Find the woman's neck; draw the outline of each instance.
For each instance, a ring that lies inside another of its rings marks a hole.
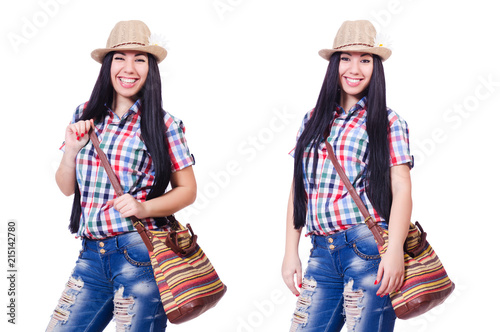
[[[345,112],[349,112],[349,111],[352,107],[358,103],[361,98],[361,96],[348,95],[342,91],[340,101],[340,105],[344,110]]]
[[[111,108],[114,113],[121,118],[125,113],[127,113],[134,103],[135,103],[136,99],[122,96],[115,94],[113,103]]]

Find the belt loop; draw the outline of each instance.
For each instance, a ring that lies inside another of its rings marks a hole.
[[[123,238],[125,234],[129,234],[127,233],[124,233],[114,236],[116,247],[116,249],[120,249],[121,243]]]
[[[82,245],[85,250],[90,249],[92,248],[89,248],[89,239],[85,237],[83,237],[82,244]]]

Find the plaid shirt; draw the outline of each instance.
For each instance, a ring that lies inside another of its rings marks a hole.
[[[139,201],[145,201],[150,188],[154,182],[155,174],[152,159],[140,137],[141,102],[138,100],[121,119],[108,108],[108,113],[102,122],[95,125],[101,148],[107,155],[111,165],[118,177],[124,192],[130,194]],[[76,175],[80,190],[82,212],[78,236],[96,239],[104,238],[135,230],[130,218],[122,218],[114,208],[105,206],[107,202],[115,197],[115,193],[104,169],[97,160],[93,145],[90,141],[87,145],[81,149],[76,158]],[[167,137],[169,153],[172,163],[172,172],[177,171],[194,164],[194,159],[190,153],[184,135],[185,130],[182,121],[166,113],[164,118],[167,129],[166,133]],[[77,109],[72,119],[72,123],[76,122],[82,114],[86,104],[82,104]],[[156,229],[154,218],[147,218],[142,221],[148,229]],[[61,148],[64,152],[64,144]]]
[[[312,179],[314,153],[306,149],[304,155],[304,164],[309,153],[309,162],[304,171],[304,183],[308,201],[306,222],[307,234],[326,235],[346,229],[353,225],[363,223],[364,218],[339,177],[333,165],[327,156],[326,144],[322,142],[318,150],[319,155],[315,183]],[[351,182],[371,214],[377,222],[383,220],[374,209],[366,194],[366,167],[368,160],[368,135],[366,131],[366,117],[365,98],[363,98],[346,113],[341,107],[337,106],[328,141],[332,144],[335,154]],[[413,158],[410,154],[409,145],[409,135],[406,122],[392,110],[388,109],[390,158],[390,166],[408,163],[413,168]],[[311,117],[314,109],[306,114],[296,138],[300,136],[306,124]],[[295,149],[289,153],[294,156]]]

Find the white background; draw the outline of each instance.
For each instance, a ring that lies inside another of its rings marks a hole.
[[[77,105],[88,100],[100,66],[89,57],[93,49],[103,47],[115,22],[137,18],[147,23],[152,32],[163,34],[168,41],[168,57],[160,65],[163,81],[164,108],[185,122],[189,146],[197,161],[195,171],[199,188],[197,204],[178,214],[180,221],[190,222],[200,238],[200,243],[229,289],[217,307],[195,320],[179,326],[169,325],[168,331],[213,331],[218,332],[287,331],[296,300],[283,284],[280,272],[284,246],[285,211],[292,173],[292,158],[288,156],[304,113],[314,107],[328,62],[317,56],[318,49],[331,47],[340,22],[349,19],[369,19],[392,40],[393,55],[385,64],[389,106],[406,119],[410,127],[411,147],[417,163],[412,171],[414,208],[413,220],[420,220],[456,285],[456,290],[445,304],[414,320],[397,322],[396,331],[490,331],[495,324],[497,312],[490,299],[498,299],[495,247],[499,231],[498,200],[498,134],[500,78],[498,34],[500,25],[491,1],[371,0],[362,1],[224,0],[161,1],[27,0],[1,4],[1,73],[2,81],[0,239],[0,267],[0,329],[11,331],[44,331],[76,260],[81,243],[67,229],[72,199],[62,196],[54,182],[54,173],[62,154],[58,149],[64,137],[64,129]],[[17,325],[7,324],[7,220],[17,221]],[[305,270],[310,239],[302,238],[301,251]],[[107,330],[114,330],[113,322]]]

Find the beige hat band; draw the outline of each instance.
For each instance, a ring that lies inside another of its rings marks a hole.
[[[126,45],[133,45],[146,46],[146,44],[138,42],[127,42],[123,43],[120,43],[110,47],[108,48],[115,48]]]
[[[333,49],[340,49],[345,47],[356,46],[362,46],[373,47],[373,45],[362,43],[352,43],[348,44],[345,44],[341,46],[336,47]]]

